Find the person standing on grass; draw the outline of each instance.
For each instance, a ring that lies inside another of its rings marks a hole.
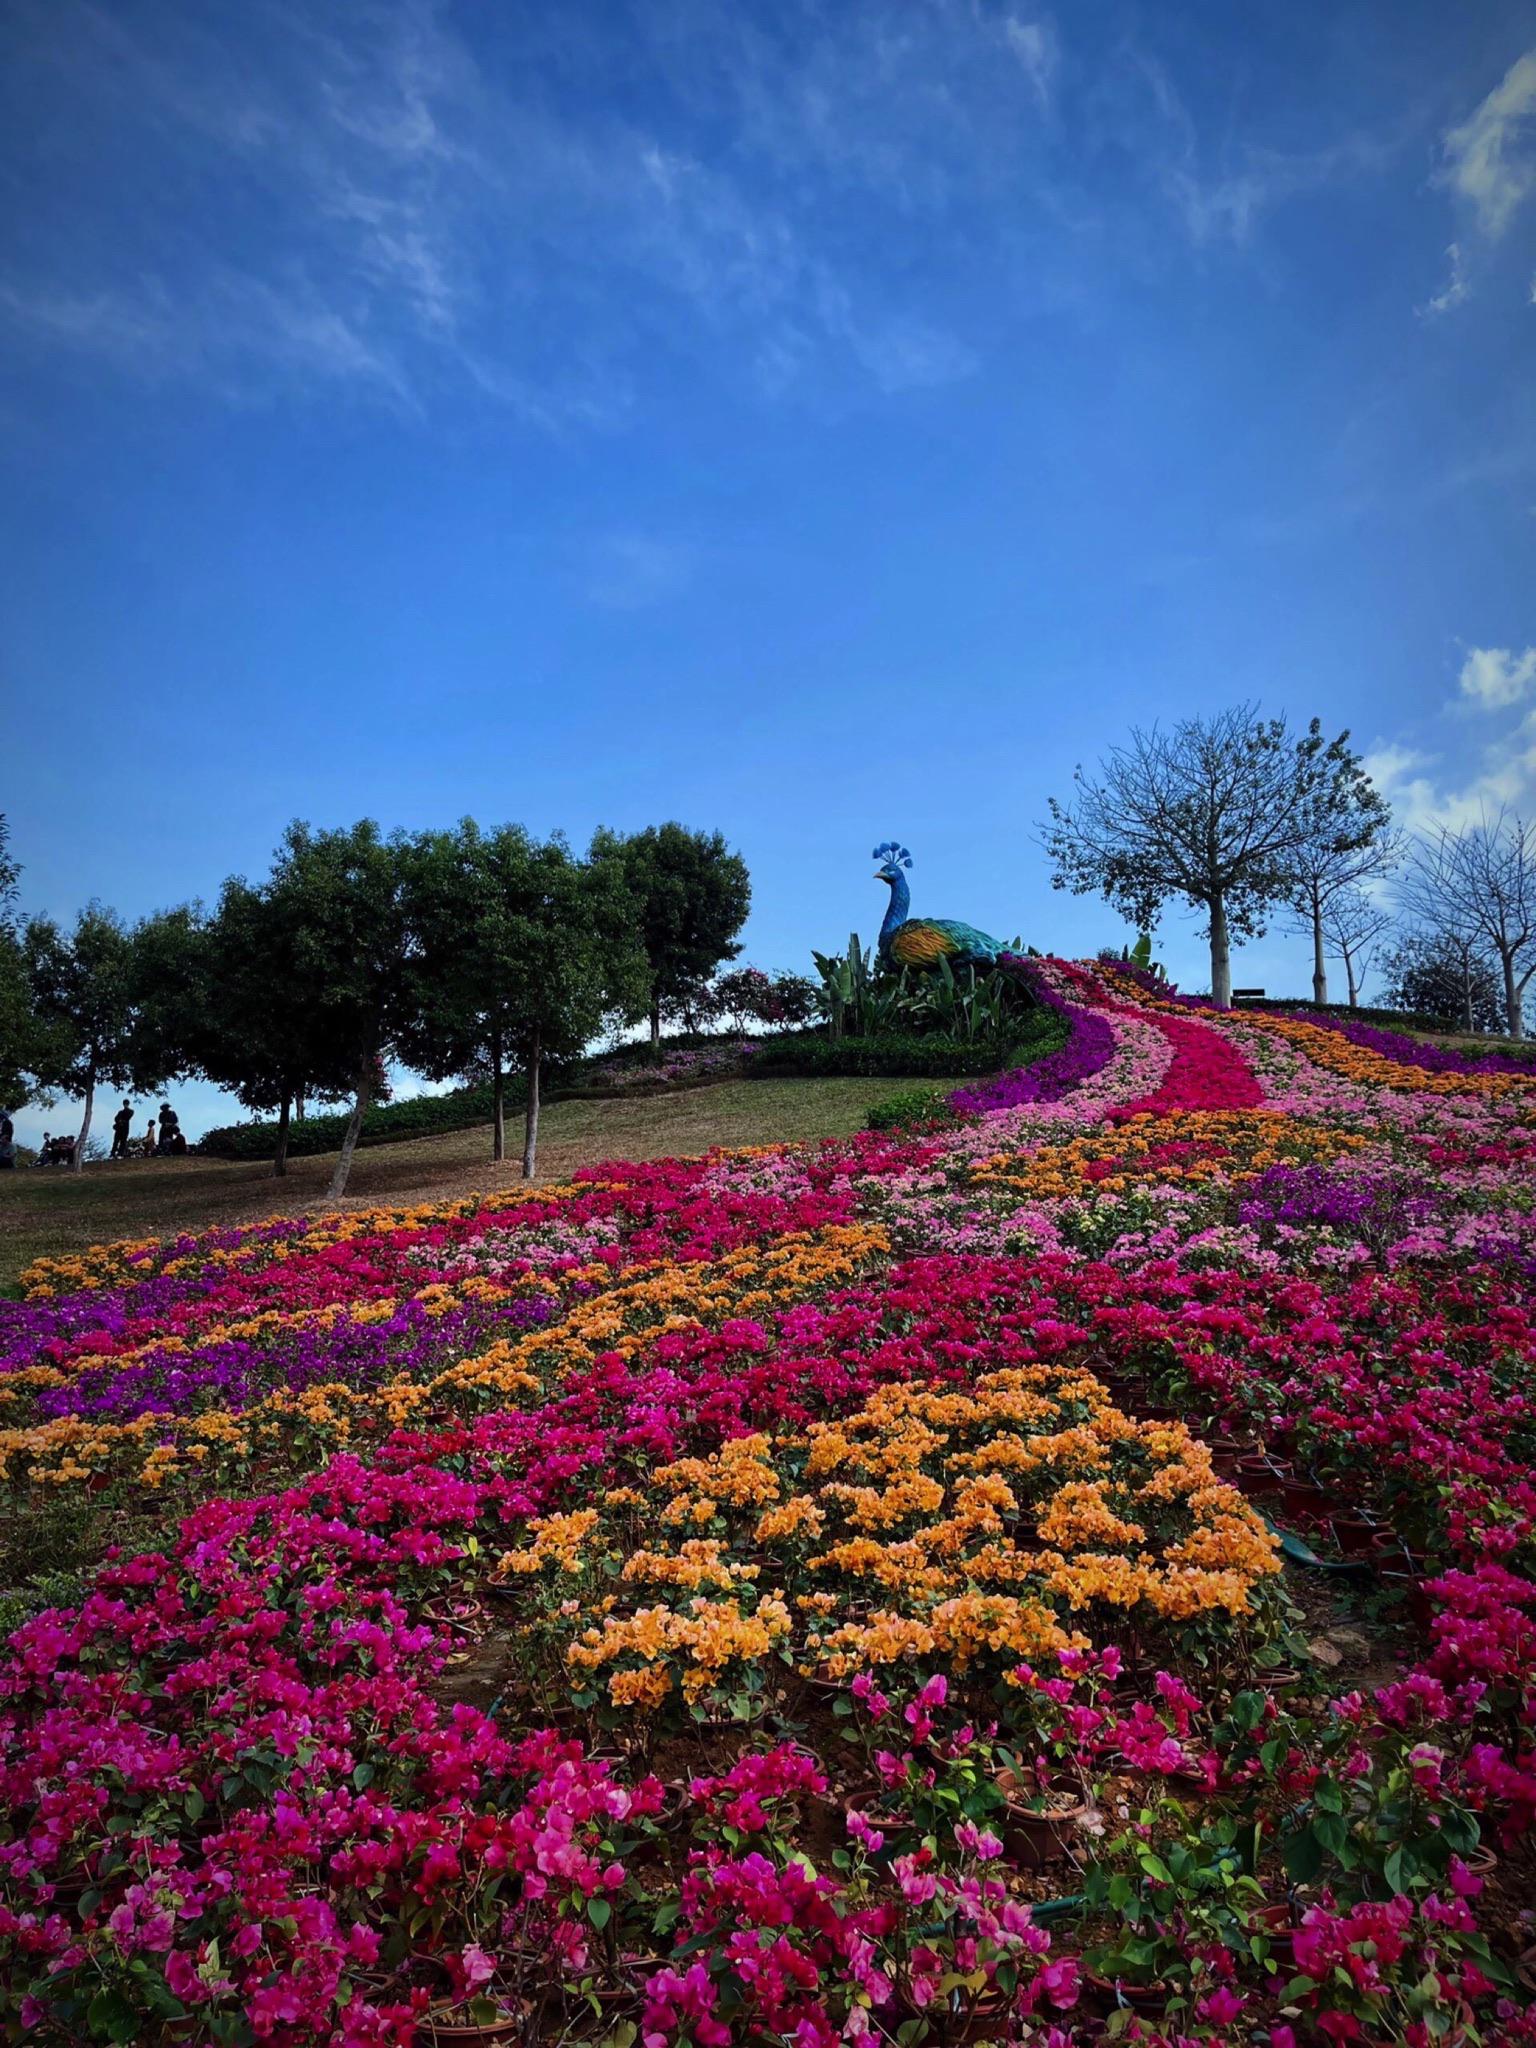
[[[114,1159],[127,1157],[132,1119],[131,1101],[125,1100],[113,1120],[113,1138],[109,1157]]]
[[[142,1154],[146,1159],[155,1156],[156,1150],[156,1122],[151,1114],[142,1144]]]
[[[7,1116],[0,1119],[0,1170],[14,1170],[16,1165],[16,1149],[14,1139],[14,1129],[12,1120]]]

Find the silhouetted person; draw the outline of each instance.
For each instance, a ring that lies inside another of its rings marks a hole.
[[[0,1170],[14,1170],[16,1165],[16,1152],[13,1122],[9,1117],[2,1117],[0,1121]]]
[[[114,1159],[127,1157],[132,1119],[131,1101],[125,1100],[113,1120],[113,1138],[109,1156]]]
[[[167,1103],[162,1105],[159,1116],[159,1131],[156,1152],[161,1155],[184,1154],[187,1150],[186,1140],[180,1129],[179,1120],[175,1111]]]
[[[145,1158],[155,1157],[156,1147],[156,1123],[151,1115],[142,1144],[142,1153]]]

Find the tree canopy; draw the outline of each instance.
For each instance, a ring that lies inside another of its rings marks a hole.
[[[432,1079],[485,1071],[493,1087],[493,1160],[505,1157],[505,1076],[513,1068],[527,1077],[523,1172],[532,1174],[536,1161],[541,1076],[547,1063],[582,1051],[611,1014],[632,1014],[647,998],[649,970],[637,928],[626,863],[611,838],[600,834],[586,862],[577,859],[559,835],[543,843],[511,824],[487,833],[467,819],[454,831],[422,834],[405,849],[408,911],[414,935],[410,1020],[398,1043],[402,1058]]]
[[[1313,944],[1313,1000],[1321,1005],[1328,1000],[1326,963],[1328,913],[1341,895],[1390,873],[1402,858],[1402,838],[1392,830],[1390,806],[1367,773],[1362,757],[1350,747],[1348,731],[1329,742],[1324,740],[1319,720],[1314,719],[1297,747],[1303,771],[1317,784],[1309,829],[1293,855],[1295,882],[1289,904]],[[1351,930],[1358,921],[1358,910],[1343,921]],[[1354,953],[1348,952],[1345,965],[1348,971]],[[1359,984],[1351,975],[1352,990]]]
[[[364,1114],[377,1092],[382,1065],[409,1019],[412,991],[408,968],[413,940],[406,904],[404,840],[397,834],[387,840],[371,819],[347,828],[319,831],[298,820],[289,826],[276,855],[268,891],[287,942],[282,966],[291,975],[294,997],[312,1005],[313,1082],[344,1075],[355,1104],[329,1190],[332,1200],[344,1192]]]
[[[1075,798],[1066,806],[1053,798],[1043,840],[1054,863],[1053,886],[1079,894],[1099,892],[1135,927],[1152,930],[1170,900],[1204,912],[1210,944],[1213,998],[1223,1008],[1231,1004],[1230,940],[1263,936],[1270,909],[1294,895],[1300,848],[1326,828],[1346,735],[1327,743],[1314,720],[1303,743],[1294,743],[1284,718],[1261,719],[1255,705],[1246,703],[1208,718],[1183,719],[1170,728],[1134,729],[1126,744],[1111,748],[1094,779],[1077,770]]]
[[[741,949],[736,940],[751,907],[751,883],[745,860],[729,848],[721,832],[705,832],[671,822],[625,837],[601,832],[593,842],[592,860],[620,854],[635,907],[636,926],[648,964],[647,987],[627,1022],[648,1018],[653,1045],[659,1040],[662,1016],[692,999],[722,962],[737,957]]]
[[[0,1115],[21,1106],[33,1092],[35,1064],[38,1057],[37,1026],[28,983],[27,960],[17,925],[19,866],[10,855],[8,821],[0,813]]]
[[[25,927],[23,942],[36,1037],[31,1055],[35,1078],[44,1090],[57,1090],[82,1101],[83,1111],[73,1159],[76,1172],[82,1168],[91,1126],[95,1093],[100,1086],[142,1094],[156,1088],[164,1078],[165,1049],[155,1030],[145,1031],[141,1011],[143,960],[136,938],[115,913],[93,903],[84,909],[69,932],[47,918],[32,918]]]
[[[1512,1039],[1524,1037],[1523,1006],[1525,991],[1536,968],[1536,828],[1503,807],[1495,815],[1483,814],[1459,828],[1443,826],[1418,840],[1402,892],[1405,906],[1426,929],[1453,936],[1464,948],[1493,955],[1503,983],[1505,1029]]]

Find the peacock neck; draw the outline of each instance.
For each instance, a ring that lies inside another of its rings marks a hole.
[[[908,916],[910,901],[909,889],[904,876],[898,873],[890,884],[891,901],[880,932],[879,943],[882,949],[887,945],[891,937]]]

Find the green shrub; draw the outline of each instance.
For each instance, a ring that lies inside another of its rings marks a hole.
[[[949,1107],[948,1092],[941,1088],[915,1088],[900,1091],[872,1106],[866,1114],[865,1128],[874,1131],[913,1126],[934,1128],[956,1121],[956,1113]]]

